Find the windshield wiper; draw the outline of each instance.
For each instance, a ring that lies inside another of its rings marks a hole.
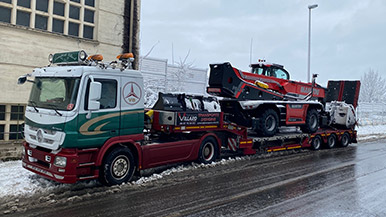
[[[49,106],[53,109],[54,109],[55,112],[60,116],[62,116],[62,113],[60,113],[55,105],[51,104],[46,104]]]
[[[39,112],[39,109],[38,111],[37,106],[35,102],[30,100],[29,102],[32,106],[36,112]]]

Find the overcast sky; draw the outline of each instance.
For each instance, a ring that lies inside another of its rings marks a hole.
[[[141,54],[145,55],[155,45],[149,56],[165,59],[172,63],[172,43],[174,47],[174,61],[182,60],[190,49],[188,62],[192,62],[196,68],[208,68],[210,63],[231,62],[234,67],[249,71],[251,38],[253,38],[253,51],[252,59],[255,63],[259,58],[263,58],[270,62],[281,64],[290,72],[292,79],[305,81],[307,77],[308,21],[308,4],[319,4],[318,8],[312,10],[311,63],[311,73],[319,73],[318,83],[325,85],[328,79],[358,79],[371,68],[383,75],[386,71],[386,0],[268,0],[163,0],[142,0],[141,11]]]

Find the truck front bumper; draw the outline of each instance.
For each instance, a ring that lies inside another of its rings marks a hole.
[[[98,177],[93,175],[86,175],[87,178],[79,178],[83,174],[89,174],[93,171],[89,167],[86,172],[82,167],[80,163],[80,157],[76,149],[62,149],[58,152],[54,153],[48,150],[36,148],[31,147],[28,143],[24,142],[23,146],[25,148],[23,157],[22,162],[23,167],[28,170],[40,175],[46,178],[62,183],[74,183],[78,181],[78,180],[96,178]],[[56,157],[66,157],[66,166],[60,167],[54,164]]]

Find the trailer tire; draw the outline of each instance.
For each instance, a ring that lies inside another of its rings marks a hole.
[[[218,145],[216,139],[212,137],[206,137],[201,143],[200,147],[197,161],[200,163],[208,164],[214,162],[216,159],[218,155],[219,150],[218,149]]]
[[[278,129],[279,121],[278,115],[276,111],[272,109],[267,109],[259,116],[256,128],[255,129],[256,133],[263,136],[269,136],[267,137],[273,136],[275,135]]]
[[[337,138],[335,134],[331,134],[331,135],[327,137],[327,141],[326,146],[327,148],[331,149],[335,147],[337,142]]]
[[[301,128],[302,131],[306,133],[314,133],[318,130],[319,126],[319,117],[318,113],[316,109],[309,109],[307,112],[305,123]]]
[[[347,147],[349,144],[351,139],[349,133],[345,132],[341,137],[340,144],[341,147]]]
[[[130,181],[135,171],[136,167],[132,153],[128,147],[119,147],[112,150],[106,157],[103,161],[100,171],[101,171],[100,178],[101,183],[108,186],[121,184]]]
[[[313,150],[319,150],[321,147],[322,143],[322,139],[320,135],[316,135],[312,140],[311,142],[311,146]]]

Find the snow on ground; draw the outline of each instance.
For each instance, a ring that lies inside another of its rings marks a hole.
[[[10,161],[8,162],[0,162],[0,199],[8,197],[17,197],[21,196],[26,197],[31,196],[37,193],[48,194],[54,190],[70,190],[87,188],[91,188],[99,185],[97,181],[90,181],[80,182],[76,184],[61,184],[43,178],[22,168],[21,161]],[[171,168],[159,173],[155,173],[147,177],[143,177],[125,185],[142,185],[157,180],[174,173],[201,168],[209,167],[213,167],[220,164],[227,164],[236,161],[250,159],[247,155],[246,157],[237,157],[225,159],[207,165],[194,163],[187,165],[182,165]],[[360,141],[386,138],[386,125],[368,125],[358,127],[358,137]]]

